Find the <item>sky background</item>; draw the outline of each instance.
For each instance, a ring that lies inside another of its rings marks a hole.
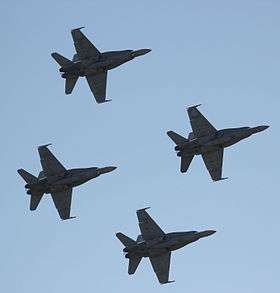
[[[206,292],[249,293],[280,292],[279,177],[280,120],[279,115],[280,98],[279,93],[280,43],[279,39],[280,1],[258,0],[214,1],[103,1],[10,1],[1,2],[1,98],[0,119],[1,141],[1,196],[0,291],[8,293],[115,292],[184,292],[197,293]],[[225,151],[223,175],[230,179],[213,184],[200,156],[194,159],[187,175],[180,174],[178,160],[166,131],[173,130],[184,135],[191,131],[186,112],[186,106],[202,103],[200,109],[216,128],[251,126],[265,124],[272,125],[267,131],[257,134]],[[127,262],[122,253],[122,244],[114,237],[118,230],[134,238],[139,232],[135,210],[151,205],[150,214],[166,232],[192,230],[215,229],[217,233],[175,252],[171,262],[170,279],[177,282],[163,286],[158,283],[148,259],[144,259],[133,277],[127,274]],[[55,50],[70,59],[74,53],[70,30],[85,25],[84,33],[101,51],[127,49],[152,48],[151,52],[108,73],[107,97],[113,102],[97,105],[84,79],[80,78],[71,96],[64,95],[64,81],[60,78],[57,65],[49,55]],[[23,181],[15,171],[21,167],[37,175],[41,169],[36,146],[52,142],[51,150],[67,168],[115,165],[119,168],[115,171],[74,189],[71,214],[78,218],[61,222],[49,195],[45,196],[35,212],[29,211],[29,197],[25,194]]]

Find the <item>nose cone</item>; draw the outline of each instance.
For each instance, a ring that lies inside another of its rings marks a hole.
[[[207,237],[212,235],[217,232],[214,230],[204,230],[206,231],[199,232],[199,236],[200,238],[205,237]]]
[[[265,130],[270,127],[267,125],[261,125],[263,126],[259,126],[255,127],[256,132],[260,132]]]
[[[257,133],[265,130],[270,126],[266,125],[260,125],[262,126],[253,127],[253,129],[252,127],[253,133]]]
[[[132,53],[131,53],[133,57],[134,59],[134,57],[138,57],[146,54],[152,51],[150,50],[152,49],[141,49],[137,50],[132,51]]]
[[[108,167],[99,168],[98,171],[101,175],[102,174],[108,173],[114,171],[117,167],[112,166],[108,166]]]

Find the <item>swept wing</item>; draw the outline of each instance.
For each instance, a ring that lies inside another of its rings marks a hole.
[[[171,252],[165,252],[167,253],[158,256],[150,257],[149,257],[154,271],[158,279],[161,284],[169,283],[169,276],[170,264]]]
[[[199,138],[200,137],[211,135],[217,132],[216,128],[205,118],[197,108],[197,106],[192,106],[194,107],[189,107],[187,110],[194,136]]]
[[[38,149],[39,154],[42,167],[44,174],[47,177],[55,176],[56,175],[63,175],[66,171],[66,169],[64,167],[51,152],[47,147],[49,145],[45,145],[43,146],[39,146]]]
[[[146,242],[147,241],[166,235],[165,234],[162,230],[150,216],[146,211],[146,209],[139,209],[141,210],[137,210],[137,214],[139,225],[140,230],[143,238]]]
[[[202,154],[202,158],[213,181],[217,181],[223,179],[222,177],[222,173],[223,155],[223,148],[219,148],[218,150],[213,151]]]
[[[97,103],[102,103],[106,102],[106,93],[107,75],[107,71],[96,75],[86,75],[86,78],[89,86],[95,98]]]
[[[52,198],[59,215],[62,220],[70,219],[71,202],[72,198],[72,188],[69,189],[65,191],[61,192],[59,192],[51,193]]]
[[[80,59],[94,58],[98,59],[100,55],[100,53],[99,51],[87,38],[80,30],[82,28],[72,29],[71,33],[74,43],[75,48],[78,55]]]

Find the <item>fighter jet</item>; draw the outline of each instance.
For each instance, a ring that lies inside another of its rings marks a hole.
[[[41,199],[44,194],[51,194],[53,201],[61,219],[64,220],[71,219],[70,214],[72,194],[72,190],[73,188],[101,175],[112,171],[117,168],[112,166],[100,168],[96,167],[75,169],[66,169],[51,152],[47,147],[50,144],[38,146],[38,150],[43,171],[40,172],[38,178],[23,169],[18,170],[19,175],[28,183],[25,186],[27,194],[31,195],[30,206],[30,210],[35,211]]]
[[[106,90],[107,74],[108,70],[115,68],[135,58],[149,53],[151,49],[128,50],[104,52],[102,53],[93,45],[81,31],[82,27],[71,30],[71,32],[75,48],[77,53],[73,57],[72,61],[64,57],[58,53],[52,53],[51,55],[61,67],[59,70],[62,74],[62,78],[65,78],[65,93],[70,95],[79,77],[86,77],[88,83],[97,103],[102,103],[107,102],[106,97]]]
[[[176,144],[175,149],[178,157],[181,157],[181,172],[186,173],[195,154],[196,155],[202,155],[203,160],[213,181],[218,181],[228,178],[222,178],[222,169],[224,148],[228,147],[256,133],[263,131],[270,126],[265,125],[254,127],[249,127],[233,128],[217,130],[201,113],[197,108],[200,104],[187,108],[187,110],[193,132],[189,133],[188,138],[186,138],[172,131],[168,131],[167,134],[174,142]]]
[[[136,241],[121,233],[120,232],[116,233],[117,238],[120,240],[125,247],[123,250],[127,259],[129,259],[128,274],[134,274],[140,262],[143,257],[149,257],[151,264],[160,284],[170,283],[175,281],[169,281],[169,275],[171,252],[198,240],[201,238],[209,236],[217,232],[213,230],[208,230],[200,232],[196,231],[166,233],[159,227],[146,211],[147,208],[137,210],[138,223],[141,232]]]

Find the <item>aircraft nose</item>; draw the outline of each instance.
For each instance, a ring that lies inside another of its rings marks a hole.
[[[270,127],[267,125],[260,125],[262,126],[258,126],[254,128],[255,132],[260,132],[265,130]]]
[[[132,51],[132,56],[135,57],[141,56],[146,54],[152,51],[150,50],[152,49],[138,49],[140,50],[136,50]]]
[[[100,175],[101,174],[103,174],[108,173],[113,171],[118,167],[113,166],[109,166],[107,167],[99,168]]]
[[[212,235],[217,232],[214,230],[204,230],[206,231],[199,232],[199,234],[200,238],[205,237],[207,237]]]
[[[268,127],[269,129],[269,125],[261,125],[263,126],[259,126],[260,131],[263,131],[267,129]]]

